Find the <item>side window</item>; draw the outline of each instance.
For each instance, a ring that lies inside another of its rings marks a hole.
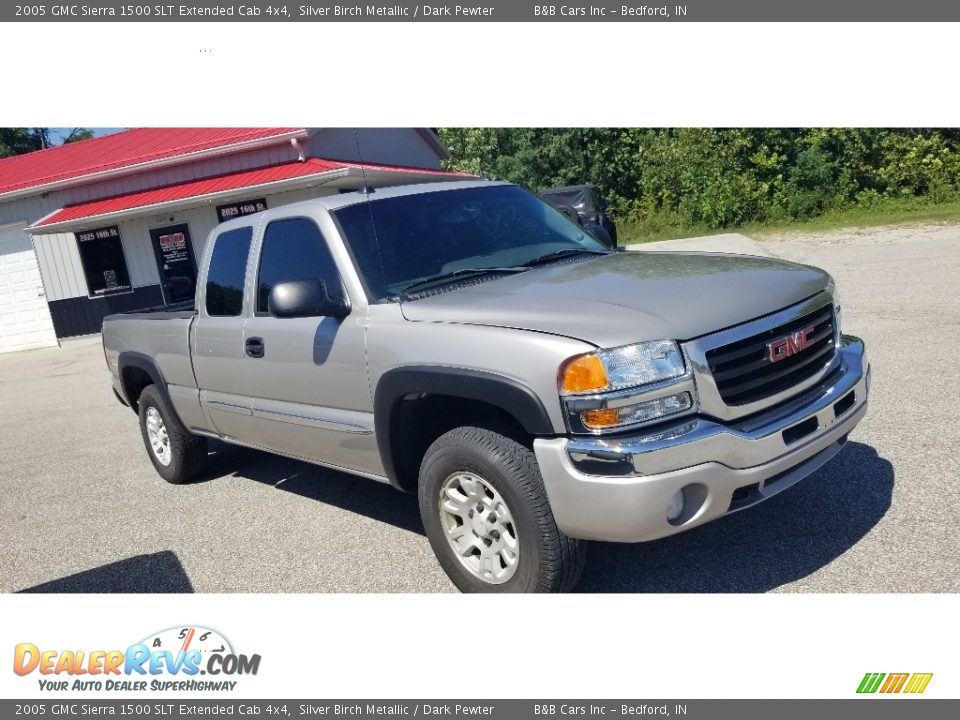
[[[278,283],[296,280],[320,279],[325,282],[328,294],[335,298],[343,295],[339,274],[324,238],[316,224],[308,218],[290,218],[272,221],[266,228],[262,245],[258,278],[256,312],[268,313],[268,296],[273,287]]]
[[[206,283],[206,310],[208,315],[232,317],[240,315],[242,311],[244,282],[246,269],[253,232],[252,227],[243,227],[221,233],[215,240]]]

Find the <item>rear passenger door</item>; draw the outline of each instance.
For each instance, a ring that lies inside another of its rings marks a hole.
[[[269,291],[280,281],[323,279],[330,295],[350,300],[325,237],[314,220],[306,217],[272,219],[264,229],[256,275],[255,305],[245,331],[248,340],[257,339],[262,343],[263,357],[246,357],[245,379],[253,394],[254,419],[265,447],[286,454],[362,472],[382,472],[373,433],[373,414],[365,360],[365,310],[355,304],[347,318],[320,317],[274,318],[267,312]]]
[[[253,418],[252,400],[245,386],[244,289],[253,238],[253,226],[243,226],[225,230],[211,240],[214,244],[204,279],[204,301],[197,311],[192,340],[194,373],[201,393],[201,402],[219,434],[249,443],[260,444]]]

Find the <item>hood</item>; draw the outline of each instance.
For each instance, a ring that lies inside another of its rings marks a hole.
[[[404,317],[410,321],[459,323],[516,328],[570,337],[608,348],[639,341],[661,339],[688,340],[769,314],[809,298],[826,288],[830,276],[820,269],[770,258],[714,253],[658,252],[621,252],[573,262],[550,265],[400,304]]]

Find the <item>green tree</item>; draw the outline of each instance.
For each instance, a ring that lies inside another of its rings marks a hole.
[[[63,139],[61,143],[66,144],[83,140],[92,139],[94,136],[93,131],[87,128],[78,127],[71,129]]]
[[[77,127],[70,130],[62,139],[61,144],[53,139],[50,128],[0,128],[0,158],[22,154],[54,146],[91,138],[93,137],[93,132],[86,128]]]
[[[960,195],[960,129],[802,128],[671,128],[444,128],[438,133],[453,153],[447,167],[514,182],[536,191],[555,185],[596,183],[618,216],[653,224],[718,228],[754,221],[802,219],[852,205],[868,206],[901,198],[921,198],[931,203],[955,199]]]
[[[35,147],[28,128],[0,128],[0,158],[31,152]]]

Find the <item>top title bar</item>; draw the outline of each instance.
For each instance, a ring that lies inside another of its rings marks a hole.
[[[182,4],[102,2],[80,4],[56,3],[4,4],[0,9],[0,22],[59,22],[187,21],[256,22],[363,22],[449,22],[464,21],[525,22],[536,21],[559,22],[571,21],[600,22],[865,22],[939,22],[960,20],[960,3],[948,3],[941,0],[801,0],[794,2],[772,2],[768,0],[689,0],[669,3],[603,2],[538,3],[521,0],[467,0],[462,4],[427,4],[419,2],[368,2],[356,3],[315,0],[311,3],[259,2],[211,2]]]

